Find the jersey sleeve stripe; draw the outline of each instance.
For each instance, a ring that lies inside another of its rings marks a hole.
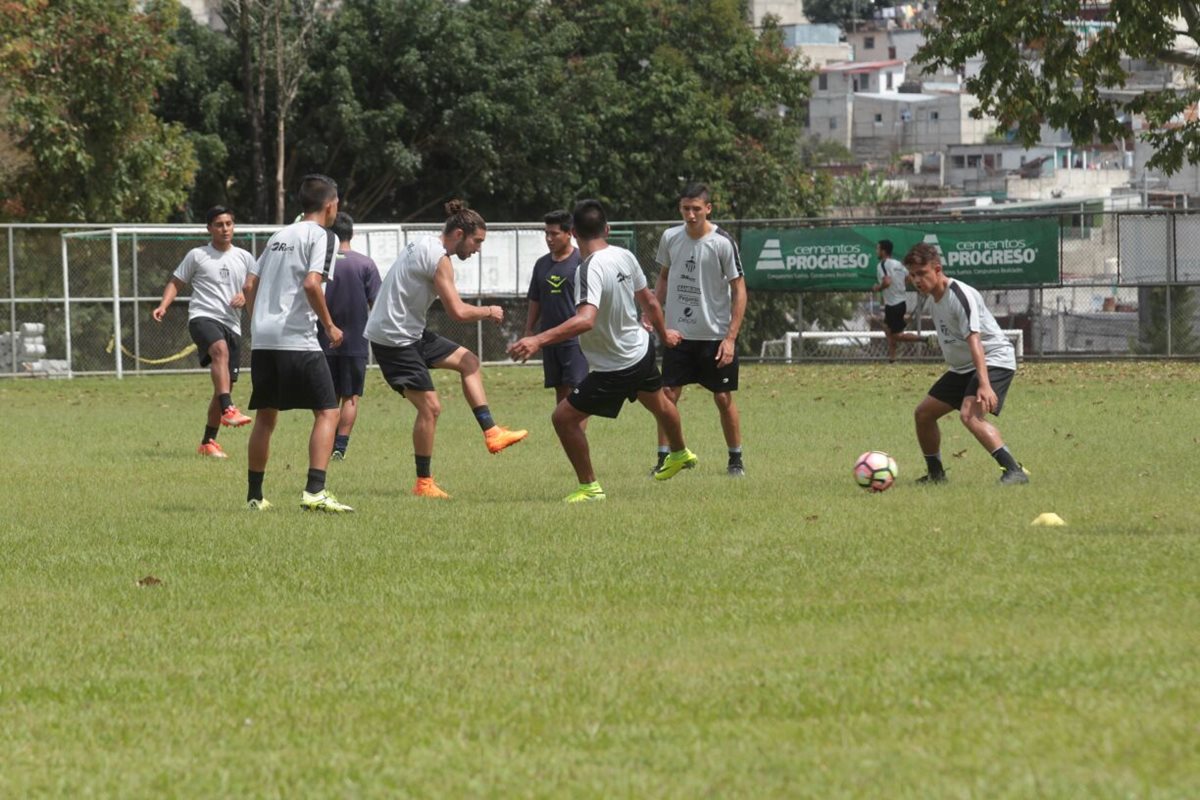
[[[718,228],[718,233],[722,235],[729,244],[731,249],[733,262],[735,266],[737,276],[740,277],[744,275],[744,271],[740,257],[740,252],[736,241],[732,235],[722,228]]]
[[[323,277],[328,278],[331,272],[333,264],[335,259],[337,246],[337,236],[330,230],[325,230],[326,242],[326,250],[323,263]]]
[[[979,317],[977,309],[967,292],[960,287],[957,282],[951,282],[950,287],[954,295],[960,302],[967,317],[968,327],[969,331],[979,331]]]
[[[590,260],[590,257],[581,262],[577,269],[576,276],[577,283],[576,292],[576,306],[588,301],[588,287]]]

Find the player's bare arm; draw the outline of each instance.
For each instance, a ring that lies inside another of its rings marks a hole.
[[[660,306],[665,307],[666,300],[667,286],[669,279],[669,272],[670,268],[669,264],[662,264],[655,284],[654,294]],[[649,318],[643,314],[642,321],[643,327],[648,331],[654,331],[653,325]]]
[[[230,305],[232,308],[239,309],[245,307],[246,303],[246,298],[243,292],[239,292],[233,296],[230,301]]]
[[[245,307],[247,308],[248,316],[252,318],[258,282],[258,277],[253,274],[248,274],[242,290],[242,293],[245,299]]]
[[[310,306],[316,314],[320,323],[324,329],[329,340],[332,348],[340,347],[343,339],[343,333],[334,323],[326,304],[323,288],[324,277],[322,273],[310,271],[306,274],[303,285],[304,291]]]
[[[178,295],[179,291],[186,285],[177,278],[172,277],[165,286],[160,304],[152,311],[152,318],[157,322],[161,322],[164,317],[166,312]]]
[[[747,304],[747,292],[744,277],[738,277],[729,282],[731,298],[731,315],[729,327],[726,336],[719,345],[716,360],[719,367],[727,366],[732,362],[736,353],[736,343],[744,317]]]
[[[508,347],[508,354],[515,360],[526,361],[544,347],[576,337],[591,330],[594,326],[597,314],[596,306],[585,303],[578,306],[574,316],[555,327],[534,336],[523,337]]]
[[[666,328],[662,306],[659,302],[655,292],[651,292],[648,288],[644,288],[635,293],[635,298],[643,310],[643,317],[648,320],[666,346],[672,348],[678,345],[682,338],[681,334],[675,330]]]
[[[489,320],[498,324],[503,321],[503,309],[499,306],[474,306],[463,302],[454,284],[453,268],[449,256],[443,256],[438,263],[434,278],[434,289],[451,319],[457,322],[472,322],[482,320]]]
[[[537,323],[540,318],[540,305],[539,301],[529,300],[527,316],[525,328],[523,333],[523,337],[527,337],[532,336],[536,327]]]

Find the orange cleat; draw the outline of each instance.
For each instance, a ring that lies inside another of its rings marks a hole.
[[[228,457],[215,439],[204,443],[199,446],[197,452],[203,456],[214,458],[224,459]]]
[[[240,427],[252,422],[252,418],[246,415],[242,414],[236,406],[230,406],[221,414],[221,421],[222,425],[230,427]]]
[[[527,437],[528,433],[526,430],[511,431],[499,426],[493,426],[484,433],[487,447],[490,453],[497,453]]]
[[[450,495],[437,486],[432,477],[426,478],[418,478],[412,492],[416,496],[437,499],[450,499]]]

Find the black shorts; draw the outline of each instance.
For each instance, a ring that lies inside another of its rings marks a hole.
[[[218,341],[225,341],[229,351],[229,373],[231,382],[237,382],[240,371],[240,337],[229,328],[215,319],[204,317],[190,319],[188,326],[189,333],[197,347],[200,366],[207,367],[211,364],[210,347]]]
[[[588,372],[587,362],[577,341],[571,341],[545,347],[542,352],[544,376],[544,387],[549,388],[564,385],[575,387],[579,386],[587,376]]]
[[[285,410],[300,409],[321,410],[338,408],[338,402],[324,354],[320,351],[298,351],[253,349],[251,356],[252,391],[249,403],[249,409],[270,409]]]
[[[655,361],[653,344],[648,344],[646,354],[637,364],[623,370],[607,372],[590,372],[582,382],[567,397],[568,402],[579,411],[593,415],[610,418],[617,417],[625,401],[633,402],[641,392],[652,393],[662,388],[662,378]]]
[[[906,303],[897,303],[899,304],[885,306],[884,311],[884,321],[887,328],[893,333],[897,334],[903,332],[906,327],[905,315],[907,308]]]
[[[738,387],[739,360],[735,352],[732,362],[724,367],[718,368],[716,358],[721,341],[691,340],[684,339],[674,348],[664,348],[662,371],[664,385],[677,388],[694,382],[715,393],[736,391]]]
[[[958,373],[951,371],[944,373],[928,392],[929,395],[960,410],[965,397],[976,396],[979,384],[976,370],[965,373]],[[1015,374],[1013,370],[996,367],[988,367],[988,375],[990,384],[998,399],[996,407],[992,413],[998,416],[1002,410],[1007,392]]]
[[[363,395],[367,360],[367,356],[347,356],[327,352],[325,356],[332,379],[335,393],[339,398]]]
[[[371,347],[385,380],[393,389],[403,395],[406,388],[421,391],[431,391],[435,389],[429,370],[437,363],[443,361],[459,349],[460,345],[446,338],[426,330],[418,341],[410,345],[395,347],[372,342]]]

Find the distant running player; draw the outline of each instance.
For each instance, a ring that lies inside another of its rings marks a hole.
[[[465,398],[483,432],[488,452],[497,453],[527,437],[527,430],[511,431],[495,424],[485,395],[479,358],[464,347],[426,328],[428,309],[439,298],[448,316],[457,323],[489,320],[499,325],[505,317],[501,306],[475,306],[463,303],[456,289],[450,253],[464,261],[477,253],[486,237],[486,221],[477,213],[456,199],[446,204],[447,218],[441,236],[420,237],[410,241],[387,273],[365,329],[378,365],[388,385],[410,401],[417,412],[412,434],[417,478],[412,494],[426,498],[449,499],[449,495],[434,482],[431,465],[437,421],[442,409],[429,369],[443,369],[459,372]]]
[[[342,344],[343,334],[334,323],[325,302],[323,283],[333,277],[338,238],[327,227],[333,224],[339,207],[337,184],[327,176],[313,174],[302,178],[298,195],[303,214],[301,220],[272,235],[246,281],[245,296],[251,309],[252,385],[250,408],[258,411],[249,442],[247,503],[255,511],[272,507],[262,494],[272,435],[280,411],[309,408],[313,413],[313,426],[309,441],[309,467],[300,507],[307,511],[338,513],[354,511],[326,490],[326,474],[338,419],[338,404],[330,373],[315,331],[319,322],[334,349]]]
[[[359,400],[364,392],[368,347],[364,331],[370,308],[379,292],[381,281],[377,266],[372,259],[350,249],[354,227],[353,218],[344,212],[339,212],[332,228],[339,241],[335,280],[326,283],[325,299],[334,323],[343,331],[343,344],[334,349],[323,331],[317,330],[318,339],[325,354],[340,406],[338,422],[331,459],[340,461],[345,458],[351,435],[359,411]]]
[[[595,476],[584,424],[592,414],[616,419],[624,403],[637,400],[651,412],[666,434],[671,451],[654,473],[655,480],[666,480],[698,463],[698,457],[685,446],[678,410],[665,395],[649,335],[639,322],[638,304],[668,348],[678,345],[680,334],[666,328],[661,309],[636,258],[626,249],[610,246],[606,240],[609,230],[604,208],[598,200],[582,200],[573,211],[575,234],[583,260],[577,271],[576,290],[577,312],[572,318],[537,335],[521,338],[507,349],[512,358],[525,361],[544,347],[577,336],[592,371],[556,408],[551,418],[567,456],[575,470],[579,486],[564,499],[569,503],[604,500],[607,496]]]
[[[241,310],[246,302],[242,287],[255,258],[249,252],[232,244],[235,226],[233,211],[223,206],[213,206],[206,214],[207,228],[211,238],[208,244],[189,250],[165,286],[160,304],[152,312],[153,320],[161,322],[173,301],[189,283],[192,287],[192,296],[188,308],[189,332],[196,345],[201,367],[209,367],[214,392],[208,408],[205,430],[198,451],[203,456],[223,459],[228,456],[217,442],[218,426],[240,427],[253,421],[232,403],[232,386],[239,378]]]
[[[999,416],[1016,369],[1015,351],[1012,344],[1003,333],[978,291],[944,273],[936,247],[928,244],[917,244],[909,251],[904,260],[910,280],[918,292],[931,298],[933,324],[949,370],[936,382],[915,410],[916,433],[929,471],[917,483],[943,483],[947,479],[941,459],[939,419],[957,408],[962,423],[993,457],[1003,470],[1000,480],[1002,484],[1024,484],[1029,482],[1028,474],[1003,443],[1000,433],[986,418],[987,413]]]
[[[572,220],[570,212],[558,209],[544,216],[545,240],[550,252],[538,259],[535,264],[527,296],[529,302],[524,336],[528,337],[558,325],[575,315],[575,276],[581,257],[572,242]],[[544,387],[555,389],[557,403],[564,399],[587,375],[588,367],[576,337],[542,348]]]
[[[897,341],[919,341],[919,337],[901,337],[906,327],[907,299],[906,285],[907,275],[904,265],[893,257],[894,244],[885,238],[877,243],[877,255],[880,260],[877,266],[877,281],[871,291],[881,292],[884,309],[884,321],[889,363],[896,362]]]
[[[696,382],[713,394],[728,452],[727,475],[739,478],[745,476],[739,412],[732,394],[738,390],[739,362],[737,352],[737,338],[746,308],[747,296],[738,248],[733,236],[708,220],[712,210],[709,188],[701,182],[687,185],[679,196],[678,209],[685,223],[668,229],[660,239],[656,259],[661,269],[655,285],[655,296],[663,309],[668,329],[679,331],[682,340],[677,347],[664,350],[662,368],[666,397],[677,406],[684,386]],[[661,466],[670,449],[663,429],[658,430],[658,460],[655,470]]]

